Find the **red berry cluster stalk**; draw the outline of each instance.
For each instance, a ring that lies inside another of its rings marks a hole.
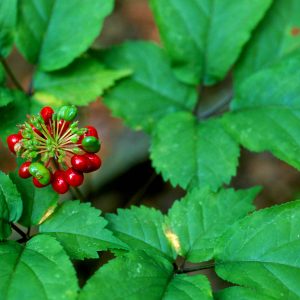
[[[56,112],[50,107],[46,107],[42,108],[39,115],[29,116],[27,121],[23,124],[18,126],[20,131],[7,137],[7,143],[10,151],[26,160],[19,168],[19,177],[26,178],[32,177],[33,183],[36,187],[40,188],[52,184],[53,189],[58,193],[63,194],[67,192],[70,186],[77,187],[83,183],[84,179],[84,173],[92,172],[100,168],[101,164],[101,158],[96,154],[100,149],[100,143],[97,130],[91,126],[87,126],[84,128],[78,128],[78,121],[73,122],[77,115],[77,108],[74,106],[63,106]]]

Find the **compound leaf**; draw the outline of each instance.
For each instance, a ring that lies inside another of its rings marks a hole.
[[[100,57],[110,68],[119,69],[129,69],[133,71],[133,75],[127,79],[122,80],[118,85],[110,90],[103,99],[105,103],[112,111],[114,115],[124,119],[126,124],[136,129],[143,129],[150,132],[158,120],[170,113],[184,110],[191,111],[196,103],[197,99],[196,91],[196,87],[185,85],[177,80],[170,66],[170,62],[163,49],[152,43],[148,42],[129,42],[106,51]]]
[[[178,185],[185,189],[195,187],[209,185],[215,190],[219,188],[224,183],[229,183],[230,179],[236,172],[236,168],[238,164],[239,150],[238,144],[233,140],[223,128],[219,119],[214,119],[200,123],[198,123],[196,119],[191,113],[183,112],[178,112],[164,118],[158,123],[153,135],[151,150],[151,157],[153,165],[158,172],[162,173],[163,178],[170,181],[173,186]]]
[[[254,188],[247,190],[234,191],[233,189],[225,189],[215,193],[210,191],[207,187],[202,189],[196,189],[189,193],[186,197],[179,201],[176,201],[168,213],[167,223],[167,227],[170,233],[177,237],[178,241],[177,245],[177,253],[182,256],[188,261],[197,263],[210,260],[214,257],[214,251],[219,239],[228,228],[234,223],[245,216],[254,209],[252,202],[260,190],[259,188]]]
[[[110,248],[122,248],[127,247],[117,239],[113,235],[109,230],[105,228],[107,222],[104,218],[100,217],[100,211],[92,207],[88,203],[82,204],[78,201],[68,201],[59,206],[45,222],[40,227],[40,232],[54,237],[61,243],[68,254],[75,259],[94,258],[98,258],[98,251]]]
[[[108,228],[113,231],[115,235],[129,246],[131,250],[137,249],[151,251],[157,254],[164,255],[169,259],[175,258],[175,252],[172,248],[171,244],[168,240],[164,231],[164,221],[165,219],[161,212],[155,209],[142,206],[138,207],[133,206],[129,209],[119,209],[117,215],[113,214],[107,214],[105,218],[109,221]]]
[[[151,0],[153,12],[160,31],[161,37],[167,50],[173,61],[173,65],[177,75],[180,79],[186,82],[196,84],[200,81],[210,85],[224,78],[229,69],[238,57],[243,46],[248,40],[253,29],[271,4],[271,0],[246,0],[242,1],[222,0]]]
[[[53,99],[54,97],[57,103],[68,103],[76,105],[86,105],[95,100],[99,96],[101,96],[104,91],[115,84],[115,81],[125,77],[130,74],[130,70],[111,70],[106,68],[96,60],[89,58],[79,58],[66,68],[59,71],[49,73],[45,72],[37,72],[34,79],[35,99],[43,101],[47,101],[48,98]]]
[[[286,56],[296,52],[300,53],[300,2],[297,0],[275,0],[273,4],[263,20],[255,30],[251,39],[236,66],[234,74],[235,84],[237,88],[246,78],[262,69],[266,68],[279,61]]]
[[[39,65],[39,68],[45,71],[51,71],[59,69],[69,64],[78,56],[87,50],[99,33],[102,27],[104,19],[113,10],[113,0],[87,0],[83,1],[77,0],[70,1],[48,0],[28,0],[24,1],[20,1],[17,36],[16,42],[19,49],[29,62]]]
[[[69,259],[59,243],[53,238],[46,236],[42,236],[38,235],[30,240],[25,246],[12,241],[0,243],[0,254],[1,258],[0,271],[0,294],[3,299],[11,300],[28,299],[70,300],[77,299],[77,294],[78,286],[75,271]]]
[[[168,300],[175,299],[182,300],[199,299],[208,300],[212,299],[211,289],[207,279],[204,275],[199,275],[191,277],[184,275],[174,275],[173,271],[173,267],[171,263],[161,257],[143,252],[139,251],[134,251],[111,261],[103,267],[99,269],[84,287],[79,297],[79,300],[101,299],[141,299],[146,296],[147,300],[154,300],[159,299]]]
[[[299,284],[300,276],[300,263],[299,259],[300,243],[300,200],[258,211],[236,223],[225,233],[221,239],[216,251],[216,271],[219,276],[226,280],[255,290],[257,294],[265,294],[270,297],[276,299],[299,299],[300,295],[300,288]]]

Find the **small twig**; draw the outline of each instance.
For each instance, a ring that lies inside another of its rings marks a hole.
[[[228,105],[231,101],[232,97],[232,94],[228,95],[230,96],[225,97],[220,101],[216,103],[216,104],[206,111],[201,114],[200,112],[198,115],[198,117],[201,119],[206,119],[214,115],[228,107]]]
[[[87,202],[87,201],[82,193],[78,187],[70,187],[70,191],[73,196],[73,198],[79,199],[81,203],[82,202]]]
[[[180,274],[193,272],[198,271],[199,271],[207,269],[211,269],[215,267],[215,263],[213,262],[211,263],[206,264],[190,267],[186,267],[182,269],[177,270],[176,274],[177,273]]]
[[[157,177],[158,175],[154,172],[150,178],[146,183],[146,184],[141,187],[131,199],[131,200],[126,203],[123,207],[126,208],[130,207],[132,205],[137,204],[141,202],[142,198],[143,197],[150,186]]]
[[[1,64],[2,64],[6,72],[11,79],[14,84],[17,88],[25,93],[25,91],[17,79],[7,63],[3,57],[0,57]]]
[[[23,239],[27,240],[27,234],[21,230],[18,226],[13,223],[11,223],[11,226],[22,238]]]

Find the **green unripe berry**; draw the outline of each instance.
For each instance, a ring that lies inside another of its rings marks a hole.
[[[84,138],[81,143],[83,148],[86,152],[93,153],[95,153],[99,151],[100,149],[100,142],[96,137],[92,136],[88,136]]]
[[[74,120],[77,115],[78,111],[76,107],[73,105],[65,105],[60,108],[58,112],[58,118],[69,122],[73,120]]]
[[[34,163],[32,163],[29,167],[29,173],[38,180],[41,184],[46,185],[50,182],[51,176],[50,172],[43,164],[36,162]]]

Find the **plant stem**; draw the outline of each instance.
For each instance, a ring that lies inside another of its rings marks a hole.
[[[25,91],[17,79],[7,63],[3,57],[0,57],[1,64],[2,64],[6,72],[11,79],[14,84],[17,88],[25,93]]]
[[[126,208],[130,207],[131,205],[138,204],[141,202],[142,198],[143,197],[150,186],[157,177],[158,175],[154,172],[146,183],[146,184],[141,187],[135,194],[131,199],[131,200],[126,203],[123,207]]]
[[[76,198],[80,200],[80,202],[87,202],[87,201],[82,193],[78,187],[70,187],[70,190],[74,198]]]
[[[11,223],[11,227],[23,238],[21,239],[26,239],[27,241],[27,237],[26,233],[21,230],[18,226],[13,223]]]
[[[210,263],[196,266],[191,267],[187,267],[177,271],[176,273],[182,274],[183,273],[188,273],[202,270],[214,268],[215,267],[215,263],[213,262]]]

